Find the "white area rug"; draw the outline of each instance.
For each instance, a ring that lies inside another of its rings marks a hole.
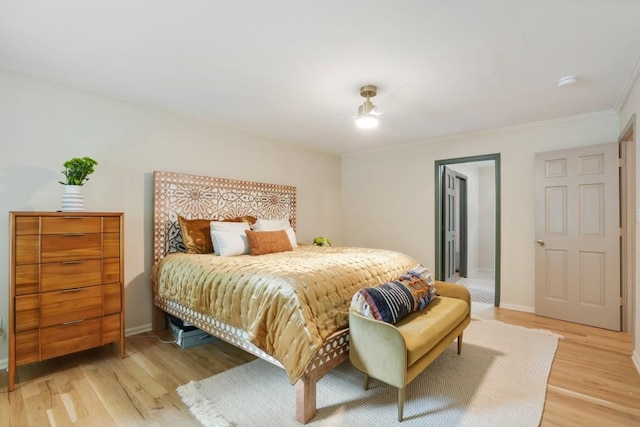
[[[390,425],[417,426],[537,426],[540,422],[544,405],[548,377],[557,346],[559,336],[548,331],[522,328],[491,320],[474,320],[465,331],[462,354],[457,356],[455,342],[419,376],[407,387],[403,423],[397,423],[397,390],[372,378],[367,392],[363,388],[363,375],[346,362],[323,378],[317,385],[317,416],[307,425],[314,426],[386,426]],[[295,419],[295,389],[289,383],[283,370],[261,360],[256,360],[215,376],[179,387],[178,392],[195,417],[205,426],[297,426]]]

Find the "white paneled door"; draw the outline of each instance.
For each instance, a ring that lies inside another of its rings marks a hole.
[[[443,276],[445,281],[455,283],[455,268],[456,238],[455,218],[456,212],[456,173],[450,168],[445,166],[443,169],[443,218],[443,240],[444,244],[443,259]]]
[[[619,331],[621,326],[620,289],[619,163],[617,143],[612,143],[536,154],[535,159],[536,212],[535,257],[535,312],[539,315]]]

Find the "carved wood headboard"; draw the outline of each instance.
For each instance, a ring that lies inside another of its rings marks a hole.
[[[277,219],[288,218],[295,231],[296,225],[296,187],[272,184],[158,171],[154,171],[154,201],[153,205],[154,217],[154,263],[163,258],[166,254],[185,251],[178,223],[178,215],[191,219],[203,219],[220,220],[248,215],[265,219]]]

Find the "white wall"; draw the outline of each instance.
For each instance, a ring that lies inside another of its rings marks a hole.
[[[640,250],[637,248],[640,243],[640,185],[638,178],[640,174],[640,139],[639,135],[640,131],[639,124],[640,126],[640,79],[635,81],[635,85],[623,107],[620,113],[620,120],[619,125],[621,133],[625,129],[630,120],[635,119],[635,133],[634,137],[635,159],[636,177],[635,181],[636,187],[635,199],[636,203],[635,210],[636,215],[635,232],[635,238],[636,242],[635,253],[636,274],[634,286],[634,307],[633,340],[634,346],[633,359],[639,372],[640,370],[640,312],[640,289],[638,285],[640,282]]]
[[[152,255],[152,176],[154,169],[297,186],[298,199],[297,232],[299,241],[309,242],[317,235],[328,236],[337,243],[341,243],[340,211],[341,161],[339,157],[311,151],[189,117],[121,101],[0,69],[0,139],[2,146],[0,157],[0,278],[0,314],[6,331],[8,315],[8,212],[14,210],[54,211],[60,209],[62,163],[72,157],[89,156],[100,162],[84,189],[85,209],[95,211],[121,211],[125,213],[126,329],[139,330],[148,327],[151,321],[151,298],[149,278]],[[0,339],[0,365],[6,365],[7,341],[5,333]]]
[[[534,304],[534,153],[578,146],[617,141],[619,131],[618,114],[611,112],[529,126],[498,130],[431,141],[425,141],[369,152],[344,155],[342,164],[343,236],[345,244],[386,248],[407,252],[433,270],[435,257],[434,238],[434,162],[438,160],[496,153],[501,153],[501,306],[533,311]]]

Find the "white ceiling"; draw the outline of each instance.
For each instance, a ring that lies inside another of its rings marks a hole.
[[[276,139],[332,153],[344,153],[465,132],[515,125],[616,109],[637,72],[640,49],[640,0],[325,0],[247,0],[0,0],[0,66],[64,82],[120,98],[203,117]],[[366,83],[379,86],[378,96],[372,99],[382,113],[380,128],[365,131],[355,128],[352,118],[363,100],[358,89]],[[570,87],[557,87],[559,77],[578,75],[578,84]]]

